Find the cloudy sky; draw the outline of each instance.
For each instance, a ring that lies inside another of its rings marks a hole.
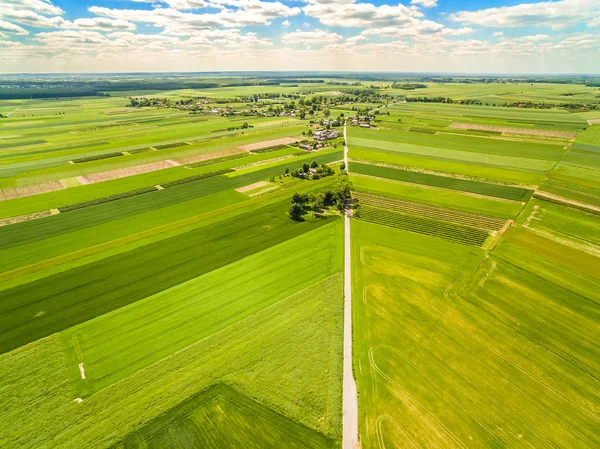
[[[114,72],[255,70],[329,70],[487,73],[600,73],[600,0],[560,0],[525,3],[517,0],[340,0],[0,0],[0,72]]]

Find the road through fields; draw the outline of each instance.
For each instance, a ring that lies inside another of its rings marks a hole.
[[[343,374],[343,449],[356,449],[358,444],[358,414],[357,391],[356,383],[353,374],[352,347],[352,328],[351,285],[350,222],[350,212],[346,211],[345,218],[345,246],[344,255],[345,259],[344,284],[344,351]],[[346,124],[344,124],[344,162],[346,171],[348,171],[348,152],[346,130]]]

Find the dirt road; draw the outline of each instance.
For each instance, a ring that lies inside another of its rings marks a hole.
[[[344,344],[343,379],[343,449],[356,449],[358,442],[358,414],[357,391],[356,383],[353,374],[352,349],[352,314],[351,283],[351,255],[350,251],[351,247],[350,234],[350,219],[347,211],[345,215],[345,255],[344,290]],[[344,125],[344,139],[346,142],[344,149],[344,162],[347,171],[348,169],[348,152],[346,132],[346,125]]]

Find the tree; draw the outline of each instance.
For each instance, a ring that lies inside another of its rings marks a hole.
[[[343,162],[341,163],[340,164],[340,170],[343,171],[344,171],[346,167],[344,162]]]
[[[351,199],[351,192],[353,189],[353,183],[349,180],[348,175],[344,172],[338,176],[337,180],[333,187],[333,194],[337,205],[343,209],[344,201]]]
[[[308,173],[308,172],[310,169],[310,167],[308,163],[304,163],[302,169],[305,172],[303,173]]]
[[[291,218],[295,220],[299,220],[304,212],[302,206],[298,203],[294,202],[291,207],[289,211],[289,214]]]
[[[325,197],[323,192],[321,192],[317,194],[313,194],[312,198],[310,202],[312,211],[316,215],[320,213],[324,207],[324,201]]]
[[[330,110],[326,108],[323,111],[323,113],[325,117],[329,117],[330,115]]]
[[[311,168],[316,168],[318,167],[318,163],[317,162],[313,160],[311,164]]]
[[[285,175],[288,175],[290,170],[288,170],[290,169],[286,167],[285,171]]]
[[[297,204],[301,204],[301,195],[295,192],[292,198],[292,203]]]

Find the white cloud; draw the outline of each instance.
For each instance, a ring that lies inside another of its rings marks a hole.
[[[281,41],[285,44],[328,44],[341,41],[345,38],[339,34],[321,30],[315,30],[313,31],[298,31],[287,33],[281,36]]]
[[[11,23],[5,21],[0,19],[0,31],[3,31],[20,35],[25,35],[29,34],[29,32],[23,28],[15,24]]]
[[[463,28],[454,29],[450,28],[444,28],[441,32],[442,35],[447,36],[462,36],[470,34],[472,34],[476,31],[472,28],[467,27],[463,27]]]
[[[2,0],[0,4],[0,17],[9,21],[34,27],[53,28],[57,28],[69,26],[70,22],[59,16],[65,12],[61,8],[54,5],[48,0]],[[55,15],[49,18],[48,15]]]
[[[291,24],[289,20],[286,20],[282,22],[282,26],[287,28],[287,26],[288,28]]]
[[[437,0],[412,0],[410,4],[423,6],[425,8],[433,8],[437,6]]]
[[[600,2],[596,0],[561,0],[536,3],[525,3],[516,5],[491,8],[474,11],[460,11],[449,15],[450,20],[463,23],[494,27],[517,27],[540,26],[549,27],[553,29],[560,29],[582,23],[592,26],[600,25]]]
[[[2,7],[7,9],[20,10],[24,10],[36,12],[41,14],[52,15],[60,15],[64,12],[61,8],[54,5],[52,3],[50,0],[2,0]]]
[[[427,20],[419,20],[413,19],[408,25],[400,27],[369,28],[361,33],[364,35],[376,35],[388,37],[405,38],[420,39],[433,36],[462,36],[474,33],[474,29],[466,27],[455,29],[449,28],[445,28],[442,24]]]
[[[81,29],[110,31],[110,30],[133,31],[137,28],[134,23],[120,19],[112,19],[96,17],[94,18],[80,18],[73,21],[74,27]]]
[[[500,37],[504,36],[504,33],[501,31],[497,31],[499,32],[494,32],[493,35],[495,37]]]
[[[171,8],[159,8],[148,10],[114,9],[95,6],[89,7],[88,11],[99,16],[128,21],[148,23],[160,28],[164,28],[164,33],[174,35],[191,35],[198,30],[213,27],[219,27],[232,28],[255,25],[269,25],[272,19],[295,16],[302,12],[298,7],[289,7],[279,2],[264,2],[257,0],[215,0],[214,4],[236,3],[240,9],[234,10],[225,7],[216,13],[209,13],[199,14],[179,11]]]
[[[412,19],[416,18],[423,17],[423,13],[416,7],[410,7],[400,4],[394,6],[386,5],[376,6],[370,3],[354,3],[354,0],[344,0],[340,2],[336,2],[327,0],[309,0],[309,4],[303,8],[304,13],[308,16],[316,18],[322,23],[328,26],[347,27],[375,27],[404,25],[410,23]]]

